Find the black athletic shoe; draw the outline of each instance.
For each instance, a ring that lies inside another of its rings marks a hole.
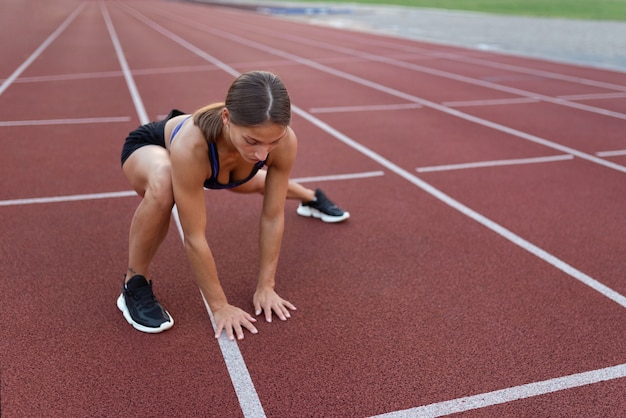
[[[349,212],[343,210],[337,206],[318,188],[315,192],[315,200],[308,202],[302,202],[297,209],[297,213],[302,216],[318,218],[325,222],[340,222],[349,218],[350,216]]]
[[[172,327],[174,322],[172,317],[169,314],[160,304],[152,292],[152,282],[146,280],[145,276],[135,275],[122,287],[122,292],[117,300],[117,306],[122,312],[125,319],[136,329],[143,332],[152,333],[158,333],[166,330]]]

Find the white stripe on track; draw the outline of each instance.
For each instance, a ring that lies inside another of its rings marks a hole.
[[[0,94],[1,96],[11,84],[20,76],[22,72],[26,70],[34,60],[38,58],[39,56],[67,27],[85,7],[87,3],[82,2],[50,36],[31,54],[29,58],[20,65],[0,86]]]
[[[130,93],[138,115],[140,123],[143,124],[149,123],[150,121],[135,83],[125,57],[114,27],[107,9],[105,5],[102,1],[99,1],[100,8],[116,52],[117,57],[121,67]]]
[[[82,201],[102,199],[131,197],[138,196],[135,191],[129,190],[127,191],[111,192],[88,194],[81,194],[60,196],[46,197],[30,198],[6,200],[0,200],[0,206],[17,206],[37,204],[57,203],[77,201]],[[291,180],[300,183],[312,182],[333,181],[368,178],[385,175],[383,171],[373,171],[367,172],[344,174],[296,178]]]
[[[119,191],[121,192],[116,192],[92,194],[69,195],[63,196],[49,197],[31,198],[7,200],[0,201],[0,206],[13,206],[37,204],[54,203],[91,200],[137,196],[137,193],[133,191]]]
[[[348,112],[376,111],[402,110],[411,109],[415,109],[423,107],[420,104],[410,103],[408,104],[377,105],[361,106],[351,106],[333,107],[313,108],[309,109],[309,113],[325,113]]]
[[[385,175],[383,171],[370,171],[372,172],[353,173],[349,174],[331,175],[310,177],[294,178],[291,180],[297,183],[317,182],[330,181],[342,180],[359,179],[381,176]]]
[[[453,101],[442,102],[442,105],[452,107],[459,107],[482,106],[502,105],[515,104],[536,103],[540,101],[539,99],[529,98],[512,98],[510,99],[502,99],[480,100]]]
[[[88,124],[99,123],[103,123],[126,122],[130,121],[130,117],[100,117],[98,118],[85,118],[63,119],[37,120],[6,121],[0,121],[0,127],[25,126],[54,125]]]
[[[36,76],[22,77],[16,80],[15,83],[34,83],[54,81],[75,80],[79,80],[103,78],[111,78],[124,76],[122,71],[107,71],[105,72],[73,73],[56,75]],[[139,69],[131,72],[135,75],[170,74],[171,73],[201,72],[211,71],[216,69],[212,66],[206,65],[201,66],[185,66],[158,68]]]
[[[600,157],[604,157],[619,156],[626,155],[626,150],[615,150],[613,151],[609,151],[597,152],[596,155]]]
[[[495,166],[518,165],[551,162],[557,161],[570,160],[574,158],[572,155],[566,154],[568,155],[562,155],[543,157],[504,160],[484,161],[480,162],[457,164],[436,166],[422,167],[416,169],[417,172],[422,172],[445,171],[471,168],[490,167]]]
[[[123,76],[122,71],[108,71],[104,72],[76,73],[54,75],[32,76],[22,77],[15,81],[15,83],[34,83],[55,81],[76,80],[84,80],[100,78],[106,78],[119,77]]]
[[[610,380],[626,377],[626,364],[619,365],[605,368],[522,385],[509,388],[432,404],[414,408],[377,415],[371,418],[426,418],[437,417],[482,408],[555,392]]]
[[[626,92],[621,92],[619,93],[598,93],[588,94],[566,95],[562,95],[557,97],[566,100],[585,100],[608,99],[617,99],[626,97]]]

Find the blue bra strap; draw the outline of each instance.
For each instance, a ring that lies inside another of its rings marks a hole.
[[[189,115],[176,125],[171,134],[170,139],[170,143],[172,142],[175,136],[178,132],[182,126],[188,119],[192,117],[192,115]]]

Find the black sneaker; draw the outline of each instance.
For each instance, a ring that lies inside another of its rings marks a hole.
[[[318,218],[325,222],[330,222],[330,223],[343,221],[349,218],[350,216],[349,212],[345,211],[338,207],[318,188],[315,192],[316,199],[309,202],[302,202],[297,209],[297,213],[302,216]]]
[[[121,294],[117,300],[117,306],[122,312],[125,319],[137,330],[148,333],[158,333],[166,330],[172,327],[174,322],[172,318],[169,314],[160,304],[152,292],[152,281],[147,281],[145,277],[140,275],[135,275],[123,286]]]

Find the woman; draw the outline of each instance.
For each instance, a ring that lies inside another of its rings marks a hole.
[[[268,72],[256,71],[240,75],[230,87],[225,102],[206,106],[190,116],[174,109],[163,121],[146,124],[129,134],[122,151],[122,168],[131,185],[143,199],[137,208],[131,223],[129,238],[129,264],[117,305],[128,322],[139,331],[158,333],[173,326],[173,318],[160,304],[152,292],[152,281],[148,279],[150,263],[168,231],[171,211],[175,201],[184,234],[184,245],[198,285],[213,313],[216,324],[216,339],[224,329],[229,339],[242,339],[244,328],[256,334],[255,318],[243,310],[229,304],[219,281],[215,263],[205,235],[206,213],[204,189],[228,189],[238,192],[263,194],[260,228],[260,268],[253,303],[257,316],[263,312],[269,323],[274,312],[281,320],[286,320],[295,306],[274,292],[275,276],[284,226],[285,198],[300,199],[297,214],[319,218],[326,222],[338,222],[348,218],[349,214],[334,205],[319,189],[315,192],[288,180],[296,155],[297,139],[290,125],[290,99],[286,89],[278,77]],[[265,165],[268,170],[259,170]]]

